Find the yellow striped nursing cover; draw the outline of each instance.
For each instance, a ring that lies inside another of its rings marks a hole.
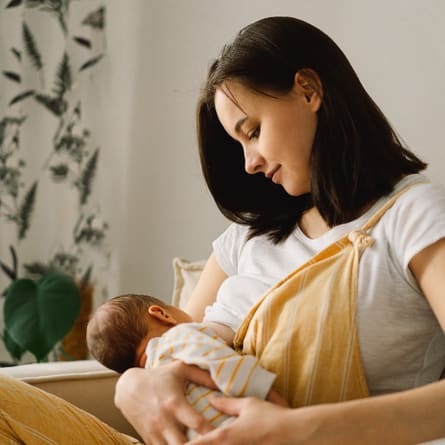
[[[357,293],[359,260],[361,252],[374,242],[368,233],[401,194],[415,184],[411,184],[390,198],[359,230],[349,233],[330,245],[267,291],[252,309],[236,333],[234,347],[244,354],[256,355],[264,368],[277,374],[274,387],[293,407],[361,398],[369,395],[359,347],[357,324]]]

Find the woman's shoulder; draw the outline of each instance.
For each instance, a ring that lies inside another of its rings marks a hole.
[[[445,187],[429,180],[425,175],[413,174],[405,177],[397,183],[391,193],[381,198],[361,217],[361,221],[365,221],[366,225],[385,209],[378,221],[378,225],[390,239],[402,239],[404,234],[417,234],[421,237],[429,236],[434,233],[443,233],[445,229]]]
[[[228,276],[232,275],[236,273],[238,266],[238,262],[243,248],[248,239],[248,227],[240,224],[231,223],[222,234],[215,239],[212,244],[214,254],[219,265]]]
[[[429,181],[427,177],[422,175],[411,175],[400,182],[395,189],[395,193],[409,187],[404,193],[399,196],[393,206],[386,213],[382,219],[382,226],[385,231],[388,241],[398,256],[402,259],[405,269],[412,257],[426,247],[445,237],[445,186]]]
[[[220,243],[222,242],[226,244],[237,245],[243,244],[247,241],[249,234],[249,228],[248,226],[235,223],[230,223],[226,229],[219,235],[215,241]]]
[[[402,179],[395,187],[390,197],[399,193],[403,192],[397,200],[394,206],[397,209],[408,209],[413,208],[418,210],[422,208],[435,208],[439,209],[445,205],[445,187],[441,184],[430,181],[427,176],[419,174],[413,174]]]

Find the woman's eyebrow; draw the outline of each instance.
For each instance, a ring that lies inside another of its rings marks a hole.
[[[242,117],[244,118],[239,119],[235,125],[234,129],[236,134],[239,134],[241,131],[243,125],[246,121],[248,119],[247,116]]]

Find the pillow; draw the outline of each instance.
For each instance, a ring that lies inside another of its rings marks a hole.
[[[182,309],[184,308],[188,301],[193,290],[197,283],[206,262],[205,260],[192,262],[186,259],[176,257],[173,259],[174,279],[174,287],[172,299],[172,304]]]

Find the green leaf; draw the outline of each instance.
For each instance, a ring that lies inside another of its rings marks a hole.
[[[6,348],[10,354],[16,361],[20,361],[23,355],[26,351],[12,339],[10,335],[6,329],[4,329],[3,340]]]
[[[13,47],[9,49],[12,51],[10,52],[12,52],[19,62],[21,62],[21,52],[15,48]]]
[[[28,90],[16,96],[9,102],[9,106],[11,106],[24,100],[29,97],[34,95],[36,91],[32,90]]]
[[[2,122],[5,126],[5,127],[8,125],[17,125],[19,126],[23,124],[27,117],[25,116],[19,118],[15,117],[5,117],[0,123]]]
[[[67,14],[70,0],[26,0],[25,4],[27,8],[38,8],[40,11],[52,13],[57,19],[65,35],[67,34],[67,28],[66,24],[65,15]]]
[[[17,254],[15,249],[14,246],[10,245],[9,248],[11,255],[12,263],[12,267],[7,266],[6,264],[1,261],[0,262],[0,267],[7,276],[14,282],[17,278],[17,273],[18,263]]]
[[[49,167],[53,180],[57,181],[61,181],[65,179],[67,177],[69,170],[68,166],[62,163],[60,164]]]
[[[56,13],[60,10],[62,9],[62,2],[66,2],[68,0],[25,0],[25,6],[28,8],[39,8],[39,10],[47,12]]]
[[[79,71],[82,71],[91,67],[98,63],[103,57],[102,53],[101,55],[95,57],[91,59],[90,59],[86,62],[80,67]]]
[[[2,72],[4,76],[13,81],[19,83],[21,83],[21,79],[20,75],[14,72],[10,71],[4,71]]]
[[[72,78],[71,71],[68,54],[65,52],[61,61],[57,69],[55,87],[54,85],[53,91],[54,95],[59,99],[61,99],[67,91],[71,88],[72,84]]]
[[[36,357],[37,361],[43,360],[53,348],[70,330],[80,311],[80,297],[78,288],[73,280],[66,275],[54,272],[45,275],[37,282],[27,279],[19,279],[12,284],[8,291],[4,307],[4,314],[5,326],[12,340],[25,350],[29,351]]]
[[[1,260],[0,262],[0,267],[5,274],[12,280],[14,280],[16,279],[16,275],[12,269],[4,263]]]
[[[67,134],[62,137],[55,145],[55,152],[65,151],[75,162],[80,164],[84,156],[84,149],[86,145],[86,142],[84,138],[71,134]]]
[[[85,168],[82,173],[80,179],[78,183],[78,187],[80,192],[80,204],[85,205],[91,193],[91,189],[93,180],[96,172],[98,160],[99,150],[97,148],[93,154],[87,162]]]
[[[60,25],[64,34],[66,35],[68,33],[68,29],[66,24],[65,15],[63,12],[58,12],[57,14],[57,18]]]
[[[37,187],[37,181],[33,183],[33,184],[27,192],[19,209],[18,216],[18,234],[19,240],[24,239],[27,231],[30,225],[30,221],[34,207],[36,195]]]
[[[74,41],[80,45],[89,49],[91,49],[92,46],[91,41],[85,38],[81,37],[74,36],[73,39]]]
[[[39,71],[43,68],[43,65],[40,53],[38,49],[33,35],[31,31],[26,22],[23,22],[22,30],[25,49],[30,58],[32,62],[34,67]]]
[[[59,117],[63,115],[67,108],[67,102],[61,98],[54,98],[48,95],[44,94],[36,94],[34,97],[37,102],[44,106],[44,107],[55,115]]]
[[[83,25],[86,25],[91,27],[95,29],[100,29],[100,30],[104,29],[105,23],[105,7],[101,7],[96,10],[88,14],[82,22]]]
[[[14,280],[17,276],[18,263],[18,260],[16,251],[13,245],[10,245],[9,248],[11,254],[12,262],[12,268],[14,272],[15,276]]]
[[[22,0],[11,0],[5,8],[10,8],[20,6],[22,4]]]
[[[27,263],[23,265],[23,267],[27,274],[27,278],[31,278],[33,279],[40,278],[45,274],[51,271],[49,266],[47,264],[40,262],[35,262],[31,263]]]

